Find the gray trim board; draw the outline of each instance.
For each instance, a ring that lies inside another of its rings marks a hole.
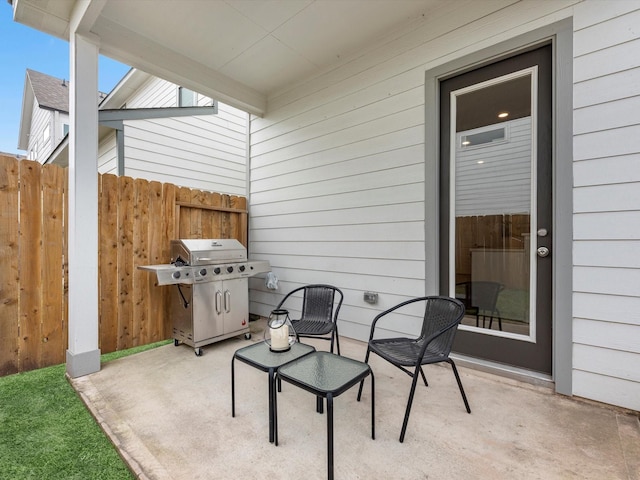
[[[118,176],[125,176],[125,140],[124,129],[116,129],[116,142],[117,164],[117,172]]]
[[[178,117],[191,116],[214,115],[218,113],[218,105],[215,101],[212,106],[198,107],[173,107],[151,108],[119,109],[109,109],[99,110],[99,123],[116,121],[139,120],[157,118]]]
[[[474,69],[516,52],[524,52],[551,38],[554,51],[553,105],[552,109],[554,121],[553,160],[554,269],[553,274],[553,378],[556,392],[572,396],[572,267],[572,222],[573,149],[572,100],[573,31],[572,18],[561,21],[492,46],[427,71],[425,76],[425,242],[427,293],[439,292],[439,232],[433,226],[438,224],[439,200],[439,114],[438,85],[440,80]]]

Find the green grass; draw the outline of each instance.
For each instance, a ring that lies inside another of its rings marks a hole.
[[[0,378],[0,479],[77,480],[123,480],[135,478],[68,382],[65,377],[65,364],[54,366]],[[103,355],[100,361],[105,362],[162,345],[169,342],[165,341]]]
[[[525,290],[509,289],[504,289],[499,295],[497,303],[497,307],[499,310],[502,318],[528,323],[529,313],[529,292]]]

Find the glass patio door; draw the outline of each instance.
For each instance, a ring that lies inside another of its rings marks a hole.
[[[551,374],[551,175],[551,120],[550,116],[551,94],[550,45],[445,80],[441,86],[441,234],[441,288],[444,294],[457,297],[466,305],[466,315],[459,329],[454,350],[474,356]]]

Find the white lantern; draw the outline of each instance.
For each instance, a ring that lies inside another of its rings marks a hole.
[[[277,309],[272,311],[269,317],[267,327],[264,333],[264,340],[272,352],[279,352],[288,351],[293,343],[297,342],[297,337],[288,314],[288,310],[284,309]]]

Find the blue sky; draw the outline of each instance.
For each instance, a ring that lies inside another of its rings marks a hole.
[[[24,154],[27,152],[17,150],[20,117],[25,75],[27,68],[60,78],[69,79],[69,46],[67,42],[13,21],[12,7],[4,0],[0,0],[0,152]],[[99,90],[108,93],[129,70],[128,66],[102,56],[99,60]]]

